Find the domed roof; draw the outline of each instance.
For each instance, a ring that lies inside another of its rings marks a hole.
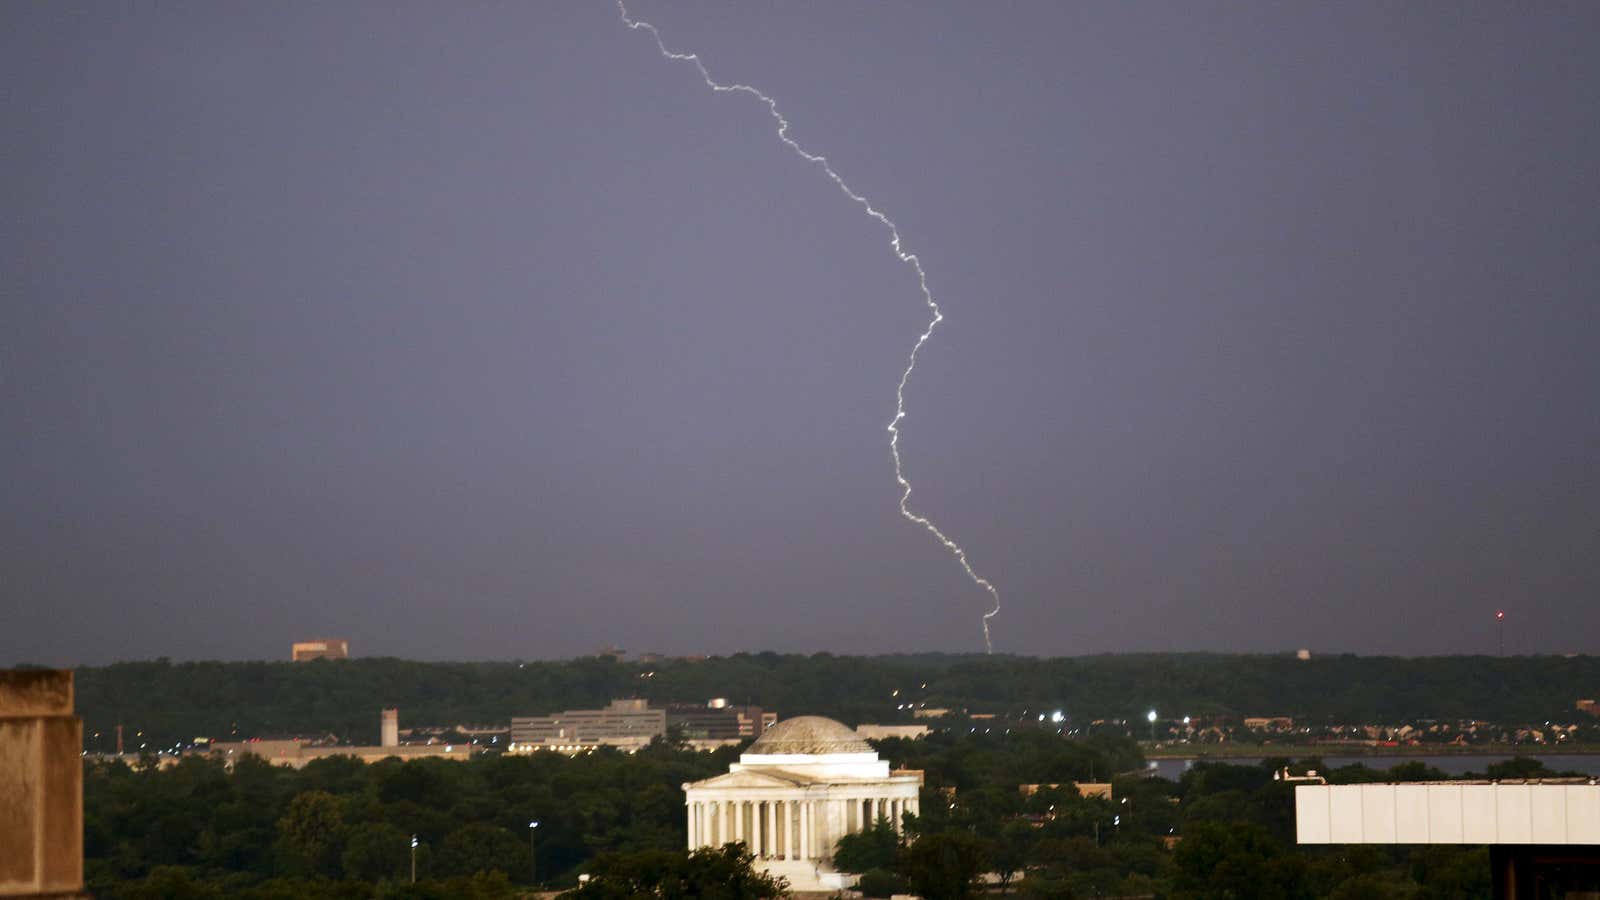
[[[801,716],[782,720],[766,730],[745,752],[749,754],[809,754],[874,753],[873,749],[852,730],[838,721],[818,716]]]

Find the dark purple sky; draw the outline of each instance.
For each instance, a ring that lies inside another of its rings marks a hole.
[[[931,537],[898,517],[885,430],[900,369],[925,316],[912,272],[890,254],[882,229],[776,140],[764,108],[748,97],[715,95],[606,4],[75,4],[53,1],[0,4],[0,301],[0,662],[285,656],[295,637],[347,636],[358,654],[447,658],[566,657],[606,644],[663,652],[981,650],[982,595]],[[725,80],[750,82],[776,98],[802,141],[897,221],[948,314],[911,383],[903,446],[917,506],[938,520],[1003,592],[996,649],[1038,655],[1157,649],[1493,652],[1493,609],[1509,609],[1508,651],[1593,653],[1600,628],[1600,52],[1600,5],[1412,3],[636,3],[631,9]]]

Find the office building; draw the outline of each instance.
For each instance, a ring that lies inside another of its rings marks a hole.
[[[603,709],[565,711],[554,715],[533,717],[512,717],[510,732],[511,752],[527,752],[549,749],[565,752],[576,752],[602,746],[609,746],[632,751],[639,749],[666,732],[666,710],[652,709],[644,699],[613,700]]]
[[[292,646],[292,660],[298,662],[319,659],[344,659],[349,657],[348,641],[341,639],[319,639],[300,642],[295,642]]]
[[[667,726],[681,730],[684,738],[693,741],[723,741],[759,738],[765,730],[777,721],[777,714],[754,706],[728,706],[725,700],[715,699],[705,705],[679,704],[670,706],[667,711]]]

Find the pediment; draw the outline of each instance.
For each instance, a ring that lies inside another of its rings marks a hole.
[[[742,770],[691,783],[687,786],[691,789],[790,788],[801,786],[800,782],[772,774]]]

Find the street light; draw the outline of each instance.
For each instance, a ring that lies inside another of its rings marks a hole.
[[[1151,740],[1153,743],[1156,739],[1156,733],[1155,726],[1157,719],[1157,710],[1151,709],[1147,714],[1147,720],[1149,721],[1151,730]]]
[[[416,834],[411,835],[410,850],[411,875],[410,880],[413,885],[416,881],[416,853],[418,845],[418,838]]]
[[[535,841],[536,831],[540,824],[539,820],[530,820],[528,824],[530,839],[530,883],[536,884],[537,880],[536,874],[537,872],[536,845]]]

